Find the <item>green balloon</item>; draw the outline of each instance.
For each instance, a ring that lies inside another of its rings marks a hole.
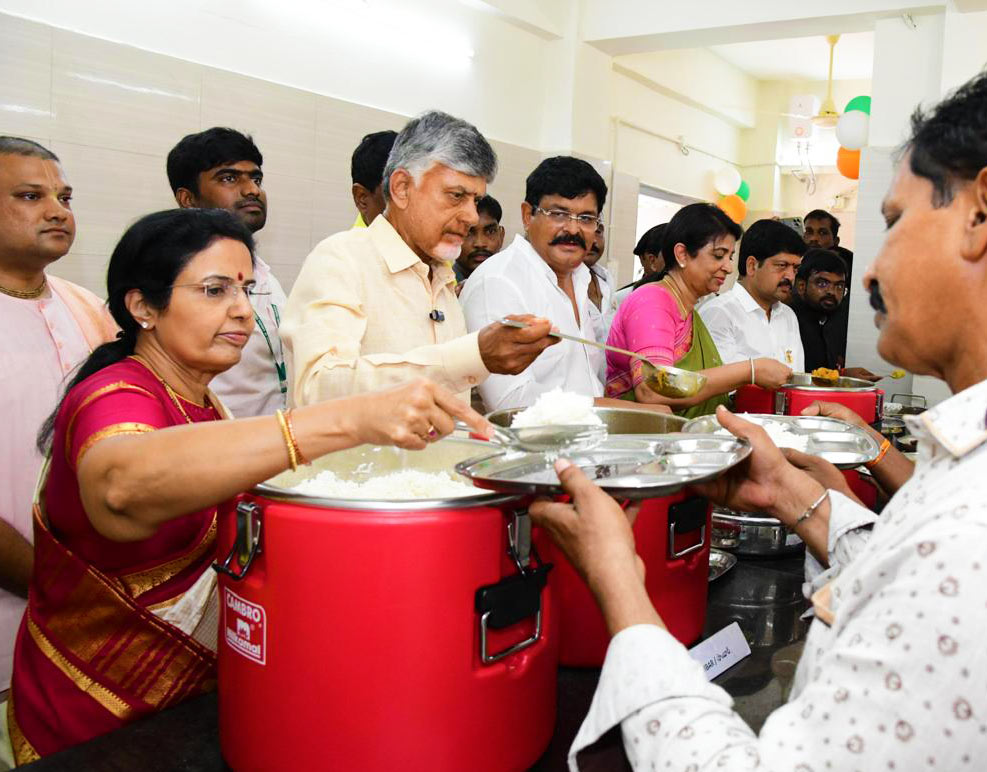
[[[863,95],[854,98],[849,101],[846,106],[844,112],[860,111],[870,115],[871,111],[871,97]]]
[[[736,195],[746,202],[749,198],[750,194],[750,188],[746,180],[742,180],[740,185],[736,193]]]

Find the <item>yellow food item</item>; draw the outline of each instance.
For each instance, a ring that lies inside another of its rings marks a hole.
[[[811,377],[835,383],[839,380],[840,375],[838,370],[823,368],[817,368],[811,372]]]

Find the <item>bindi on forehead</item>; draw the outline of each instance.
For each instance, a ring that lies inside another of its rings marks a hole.
[[[242,272],[238,272],[237,277],[238,281],[242,281],[243,279],[243,274]]]

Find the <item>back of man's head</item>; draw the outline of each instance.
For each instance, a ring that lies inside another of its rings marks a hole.
[[[14,155],[24,157],[33,157],[48,161],[61,162],[57,155],[40,144],[32,140],[13,136],[0,136],[0,156],[9,155]]]
[[[362,185],[368,192],[373,192],[382,184],[385,165],[398,133],[390,129],[368,134],[364,136],[354,151],[351,158],[351,173],[352,183]]]
[[[759,267],[767,259],[782,253],[801,256],[806,252],[807,247],[799,234],[787,225],[771,219],[764,219],[754,222],[744,233],[740,243],[738,266],[741,277],[747,275],[747,262],[749,257],[754,257]]]
[[[633,254],[640,258],[647,254],[660,255],[665,231],[667,223],[663,223],[652,227],[643,233],[633,250]]]
[[[169,153],[167,159],[167,173],[173,193],[177,193],[180,188],[185,188],[195,195],[199,195],[198,178],[200,174],[223,164],[247,161],[255,163],[258,167],[262,166],[263,157],[251,137],[233,129],[222,127],[214,127],[203,131],[185,136]]]
[[[569,199],[578,198],[590,192],[595,196],[598,212],[602,212],[607,196],[607,187],[602,177],[590,163],[571,156],[556,156],[544,160],[531,172],[526,181],[526,190],[525,201],[533,208],[539,207],[543,197],[553,195]]]
[[[386,163],[382,176],[384,198],[390,198],[390,178],[397,169],[405,169],[416,181],[436,163],[472,177],[483,177],[487,183],[493,182],[497,169],[497,156],[492,147],[474,125],[437,110],[424,113],[409,121],[397,136]]]

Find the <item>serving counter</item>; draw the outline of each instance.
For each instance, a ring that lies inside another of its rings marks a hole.
[[[89,742],[20,768],[37,772],[134,772],[174,772],[224,772],[229,769],[224,763],[219,748],[217,695],[211,693]],[[785,701],[805,627],[797,625],[787,634],[775,634],[762,646],[752,646],[752,655],[714,680],[734,697],[735,708],[756,732],[770,713]],[[771,594],[786,610],[782,616],[790,619],[791,594],[801,582],[803,559],[799,557],[769,560],[740,560],[734,569],[710,585],[705,637],[733,621],[736,615],[736,598],[743,597],[751,583],[766,583],[780,590]],[[558,680],[558,713],[550,746],[532,769],[536,772],[565,772],[567,751],[589,707],[600,671],[594,668],[560,668]],[[583,772],[620,772],[631,769],[623,753],[619,732],[612,732],[580,757]],[[758,617],[777,612],[766,599],[761,609],[751,611],[754,626],[748,636],[756,632]],[[323,736],[311,738],[314,744],[332,743],[332,726],[326,725]],[[443,772],[436,767],[429,772]]]

